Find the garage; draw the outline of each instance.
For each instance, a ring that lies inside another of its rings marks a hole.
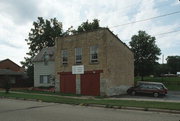
[[[96,72],[92,71],[94,72],[88,71],[90,72],[87,72],[81,75],[81,94],[84,95],[99,96],[100,94],[100,73]]]
[[[76,75],[74,75],[70,72],[63,72],[61,73],[60,74],[60,91],[63,93],[69,93],[76,94]]]

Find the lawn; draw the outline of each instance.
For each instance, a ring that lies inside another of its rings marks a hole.
[[[41,91],[32,90],[24,89],[19,89],[13,90],[13,89],[10,91],[21,92],[28,93],[41,94],[47,94],[54,95],[67,96],[74,96],[78,97],[79,96],[83,96],[79,94],[69,94],[65,93],[67,94],[59,92],[55,92]]]
[[[144,77],[144,80],[147,81],[157,82],[161,82],[170,90],[176,91],[180,91],[180,77]],[[141,77],[135,77],[135,84],[137,81],[141,81]]]
[[[96,104],[108,106],[117,106],[121,107],[122,106],[133,107],[150,108],[166,109],[175,110],[180,110],[180,103],[162,102],[145,101],[141,101],[125,100],[117,100],[99,99],[88,99],[74,98],[68,97],[56,96],[38,95],[30,94],[11,93],[7,94],[3,92],[0,92],[0,97],[8,97],[15,98],[32,99],[41,100],[45,102],[51,102],[67,104],[87,104],[85,105],[92,104]]]

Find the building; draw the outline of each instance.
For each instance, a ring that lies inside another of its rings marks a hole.
[[[59,82],[55,84],[59,87],[60,92],[67,93],[73,93],[85,95],[91,95],[95,96],[100,95],[105,95],[109,96],[122,94],[126,92],[127,88],[134,85],[134,58],[133,54],[129,48],[115,35],[107,28],[102,28],[89,32],[85,32],[73,35],[56,38],[55,51],[55,67],[56,81]]]
[[[1,60],[0,63],[0,87],[4,87],[2,86],[6,83],[10,83],[12,87],[24,87],[26,82],[26,76],[25,69],[21,67],[20,66],[9,59],[4,59],[6,60]]]
[[[53,77],[55,76],[54,59],[54,47],[49,47],[47,48],[43,48],[35,57],[32,61],[33,61],[34,67],[34,87],[45,87],[54,86]]]

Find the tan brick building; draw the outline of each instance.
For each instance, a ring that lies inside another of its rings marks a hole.
[[[60,37],[56,39],[55,50],[55,67],[56,81],[57,81],[56,85],[61,92],[68,93],[73,93],[87,95],[105,95],[109,96],[122,94],[126,92],[127,88],[134,84],[134,59],[133,54],[129,48],[115,35],[107,28],[104,28],[96,30],[90,32],[86,32],[74,35],[64,36],[66,37]]]

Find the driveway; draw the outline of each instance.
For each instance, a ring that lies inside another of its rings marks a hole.
[[[168,94],[165,96],[163,96],[156,98],[151,95],[144,94],[140,94],[133,96],[125,94],[127,95],[123,95],[111,98],[112,99],[118,99],[131,100],[135,100],[150,101],[160,101],[164,102],[162,101],[171,102],[180,102],[180,91],[168,91]]]
[[[119,109],[112,109],[93,107],[77,106],[61,104],[51,103],[40,102],[26,101],[21,100],[5,99],[0,99],[0,120],[5,121],[179,121],[180,119],[180,115],[178,114],[159,113],[155,112],[138,111],[134,111]]]

